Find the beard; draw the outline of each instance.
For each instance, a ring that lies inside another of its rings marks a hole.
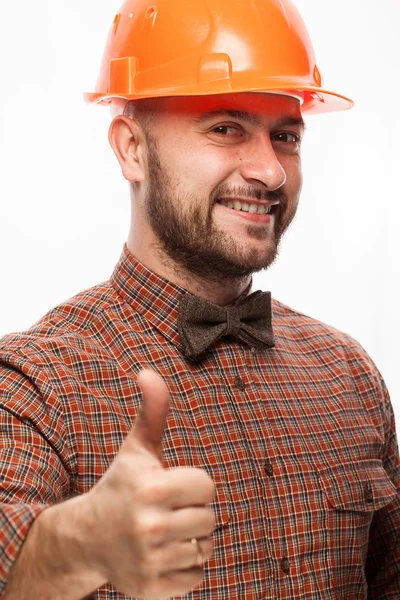
[[[166,264],[177,272],[189,274],[215,283],[230,280],[239,280],[271,266],[277,257],[281,238],[295,216],[296,206],[290,210],[287,195],[281,190],[269,192],[250,186],[233,186],[219,185],[213,192],[210,198],[202,198],[193,193],[180,192],[179,183],[172,178],[161,164],[156,140],[148,133],[148,154],[149,184],[145,199],[146,214],[151,227],[157,238],[156,247]],[[279,202],[275,209],[275,225],[273,235],[260,225],[247,225],[248,236],[261,241],[265,239],[265,246],[261,251],[254,248],[244,247],[233,236],[217,227],[212,218],[212,212],[216,201],[224,195]]]

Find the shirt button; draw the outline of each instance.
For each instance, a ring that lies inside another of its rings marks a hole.
[[[268,477],[272,477],[274,470],[272,465],[268,459],[266,462],[265,460],[264,467],[265,473],[266,473]]]
[[[368,483],[365,488],[364,494],[366,502],[372,504],[373,502],[373,491],[371,485]]]
[[[286,574],[288,574],[290,570],[290,565],[289,561],[287,557],[283,557],[280,564],[282,571]]]
[[[250,350],[253,355],[257,354],[256,353],[256,349],[253,347],[251,347]]]
[[[245,390],[246,385],[244,381],[240,377],[238,377],[234,379],[234,384],[236,388],[242,391]]]

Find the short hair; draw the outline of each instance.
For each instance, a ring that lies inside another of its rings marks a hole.
[[[126,116],[137,121],[141,126],[145,133],[149,133],[150,126],[154,121],[154,116],[156,109],[155,98],[146,98],[144,99],[137,99],[128,101],[124,108],[123,113]]]

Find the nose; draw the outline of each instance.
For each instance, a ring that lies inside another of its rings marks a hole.
[[[286,180],[286,173],[277,156],[269,137],[262,135],[247,148],[246,153],[243,154],[240,169],[241,176],[249,183],[267,188],[269,190],[277,190],[285,184]]]

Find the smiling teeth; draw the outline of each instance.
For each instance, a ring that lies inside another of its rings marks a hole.
[[[235,201],[227,201],[221,200],[219,203],[229,208],[239,211],[248,212],[254,214],[268,214],[272,211],[272,207],[270,204],[269,206],[243,202]]]

